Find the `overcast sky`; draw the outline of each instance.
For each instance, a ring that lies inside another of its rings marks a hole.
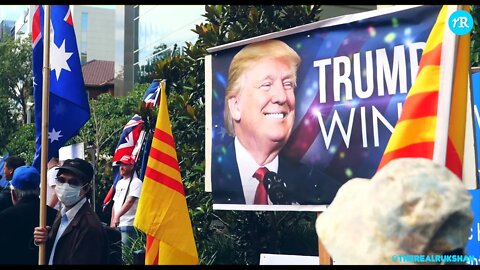
[[[11,20],[16,21],[23,12],[30,6],[26,5],[3,5],[1,6],[0,7],[0,21],[5,20]],[[107,8],[112,8],[112,9],[116,6],[112,5],[91,5],[91,6]]]
[[[0,8],[0,21],[5,20],[11,20],[16,21],[23,13],[28,7],[28,5],[2,5]]]

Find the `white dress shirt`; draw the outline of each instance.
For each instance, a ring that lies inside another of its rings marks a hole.
[[[254,200],[255,194],[259,181],[255,178],[253,176],[257,169],[261,167],[266,167],[270,171],[277,173],[278,171],[278,155],[269,163],[264,165],[265,166],[258,165],[251,155],[240,142],[236,136],[234,141],[235,145],[236,153],[235,153],[239,171],[246,204],[254,204]],[[268,204],[271,205],[272,203],[268,197]]]

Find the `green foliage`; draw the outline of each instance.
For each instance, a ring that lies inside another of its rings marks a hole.
[[[207,22],[196,26],[194,32],[198,33],[200,41],[207,47],[216,46],[231,42],[282,30],[301,25],[317,21],[319,20],[321,10],[320,5],[297,5],[293,6],[271,5],[215,5],[211,6],[207,5],[205,9],[206,12],[204,16],[207,18]]]
[[[18,129],[19,125],[27,122],[26,107],[27,101],[31,101],[32,92],[33,90],[31,66],[31,47],[30,38],[23,41],[16,41],[9,37],[5,37],[6,40],[0,44],[0,111],[2,112],[0,115],[0,152],[4,153],[6,150],[6,146],[13,133]]]
[[[135,263],[134,258],[134,253],[137,251],[143,250],[145,249],[146,237],[145,233],[139,230],[135,230],[136,235],[135,239],[130,238],[131,243],[132,243],[130,247],[129,247],[122,245],[122,252],[123,256],[122,257],[124,266],[125,265],[132,265]]]
[[[474,67],[480,67],[480,6],[478,5],[472,5],[471,14],[473,18],[474,22],[474,26],[471,33],[471,66]]]
[[[165,44],[161,44],[157,46],[156,45],[153,54],[154,56],[148,59],[146,65],[141,65],[138,71],[138,83],[151,83],[154,79],[158,79],[155,73],[155,63],[168,57],[175,55],[179,55],[182,53],[177,50],[177,45],[169,47]]]
[[[1,111],[0,118],[0,153],[6,153],[6,146],[8,142],[11,138],[11,136],[17,129],[20,121],[15,117],[13,112],[11,111],[9,101],[8,103],[8,98],[0,98],[0,113]]]
[[[27,115],[26,111],[27,107],[27,101],[32,101],[31,97],[33,93],[32,66],[32,56],[31,39],[27,38],[22,40],[13,40],[12,38],[8,38],[5,42],[0,43],[0,94],[1,102],[7,101],[10,106],[9,109],[10,113],[14,119],[21,118],[23,123],[27,123]]]
[[[6,147],[6,151],[7,151],[12,155],[16,155],[21,157],[25,159],[26,164],[31,164],[33,160],[35,152],[35,127],[33,123],[31,124],[26,124],[17,128],[19,129],[10,135],[9,141]]]

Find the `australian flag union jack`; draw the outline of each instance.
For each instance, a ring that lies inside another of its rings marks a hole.
[[[48,154],[48,159],[57,154],[59,149],[71,138],[77,134],[82,126],[90,119],[90,110],[79,57],[71,12],[68,5],[58,6],[54,4],[51,8],[50,43],[50,89],[44,89],[43,91],[50,90],[49,97]],[[42,92],[43,79],[42,75],[44,43],[44,10],[42,6],[35,6],[32,24],[32,32],[34,91],[36,142],[36,151],[33,166],[40,170],[42,115]]]
[[[143,180],[143,175],[145,171],[147,163],[151,142],[150,140],[141,139],[144,122],[139,114],[135,114],[125,126],[118,142],[112,161],[114,163],[120,160],[125,155],[131,155],[136,161],[141,160],[140,169],[139,179]],[[154,79],[147,89],[144,95],[143,99],[146,104],[146,107],[154,107],[158,106],[161,80]],[[105,211],[106,207],[111,201],[115,193],[115,188],[117,183],[121,178],[118,166],[113,166],[113,184],[103,201],[103,210]]]
[[[143,126],[144,122],[139,114],[135,114],[127,123],[124,127],[115,151],[114,156],[112,160],[114,163],[118,161],[125,155],[129,155],[135,158],[134,149],[140,147],[139,143],[143,143],[139,141],[140,136]],[[115,193],[116,184],[121,178],[119,173],[118,166],[113,166],[113,175],[114,181],[112,186],[107,194],[104,199],[103,204],[104,202],[103,209],[111,201]]]
[[[124,127],[116,148],[112,161],[115,162],[119,161],[124,155],[132,155],[133,151],[137,144],[144,122],[139,114],[135,114],[127,123]]]
[[[144,95],[143,99],[146,104],[146,107],[156,107],[158,104],[158,98],[160,90],[159,83],[161,82],[158,80],[153,80],[151,84],[146,91],[145,95]]]

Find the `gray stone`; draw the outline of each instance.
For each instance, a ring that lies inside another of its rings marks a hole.
[[[438,255],[459,248],[464,248],[468,239],[473,218],[471,207],[471,197],[459,178],[443,166],[439,166],[428,159],[420,158],[403,158],[391,161],[371,179],[356,178],[347,182],[341,187],[331,205],[317,218],[316,225],[317,234],[332,258],[338,264],[386,264],[405,263],[392,261],[393,255]]]

